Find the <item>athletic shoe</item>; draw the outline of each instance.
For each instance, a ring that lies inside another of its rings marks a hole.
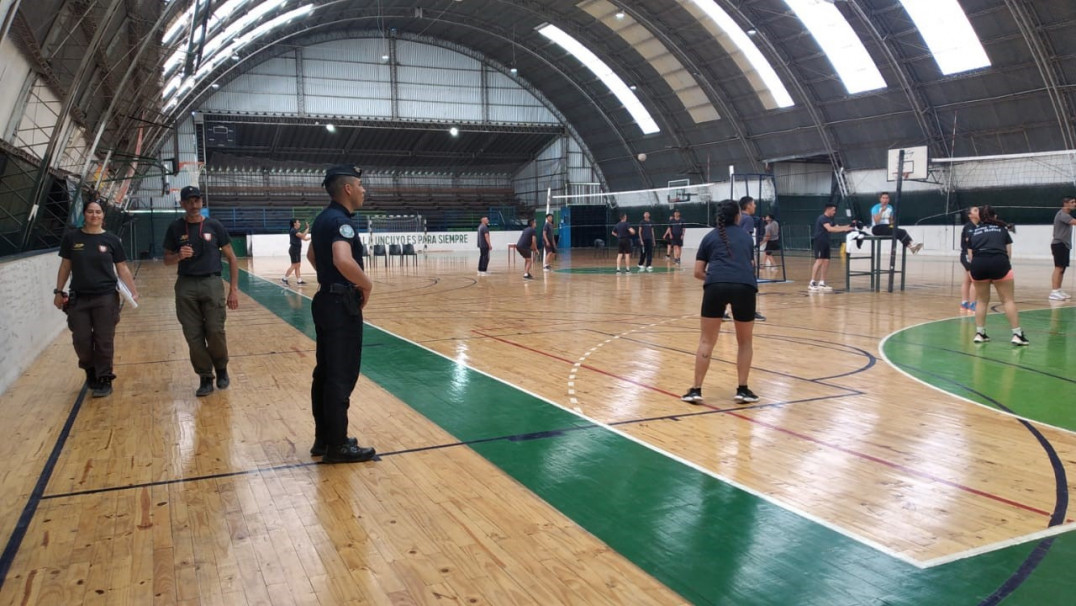
[[[1029,345],[1029,341],[1022,332],[1018,334],[1013,334],[1011,341],[1013,345],[1021,346],[1025,346]]]
[[[483,271],[479,271],[478,270],[477,275],[481,276],[485,276],[488,275],[488,272]]]
[[[214,391],[213,380],[213,376],[207,377],[200,377],[200,387],[196,391],[196,397],[205,397]]]
[[[640,265],[642,264],[638,265],[638,270],[641,271],[639,272],[644,271],[644,265]]]
[[[733,319],[729,312],[726,311],[722,317],[723,321],[732,321]]]
[[[689,389],[689,391],[681,397],[681,400],[685,402],[694,404],[702,402],[703,396],[702,398],[701,388],[693,388],[695,387]]]
[[[647,266],[646,269],[647,272],[653,272],[653,267],[651,266]]]
[[[917,254],[922,248],[923,247],[923,243],[919,242],[921,243],[916,243],[912,245],[909,247],[911,251],[913,254]]]
[[[738,387],[734,398],[737,403],[753,403],[758,401],[759,397],[755,394],[745,385]]]
[[[1072,298],[1071,295],[1070,295],[1064,291],[1060,291],[1061,295],[1066,299],[1070,299]]]
[[[982,343],[989,342],[990,338],[984,333],[977,332],[973,340],[975,344],[976,343]]]
[[[324,456],[327,451],[327,446],[320,438],[315,438],[315,440],[309,451],[311,456]],[[357,439],[353,437],[349,437],[347,441],[349,445],[358,446]]]
[[[297,280],[297,285],[305,285],[307,284],[304,280],[300,279]]]
[[[670,259],[670,255],[666,254],[665,257],[666,259]]]
[[[96,376],[95,369],[84,369],[86,376],[86,384],[89,390],[93,390],[97,388],[98,382]]]
[[[289,285],[289,283],[288,278],[284,277],[283,277],[279,280],[285,285]]]
[[[1067,297],[1066,294],[1059,290],[1056,290],[1051,292],[1049,296],[1049,300],[1055,300],[1059,301],[1066,300]]]
[[[531,274],[527,273],[523,275],[523,277],[525,280],[529,280],[533,279],[533,276]]]
[[[221,369],[223,370],[217,370],[216,387],[219,389],[225,389],[229,387],[230,383],[230,379],[227,370]]]
[[[766,317],[756,311],[754,315],[755,320],[760,321],[766,321]]]
[[[544,271],[551,271],[551,266],[547,265],[546,265],[542,267]]]
[[[822,282],[817,285],[818,289],[823,292],[832,292],[833,288],[825,283],[823,282]]]
[[[808,291],[811,292],[821,292],[821,289],[818,285],[814,284],[810,284],[808,287]]]
[[[971,311],[971,307],[968,301],[962,301],[960,304],[960,309],[963,311]]]
[[[676,258],[675,260],[675,264],[679,265],[681,264],[681,260],[680,258]]]
[[[351,443],[350,440],[344,444],[332,448],[328,448],[322,459],[322,463],[348,463],[369,461],[375,458],[377,451],[373,448],[360,446],[356,443]]]
[[[976,311],[977,302],[976,301],[972,301],[969,305],[969,309],[972,313]]]
[[[112,393],[111,378],[106,377],[104,378],[98,379],[96,386],[92,389],[92,397],[96,398],[105,397]]]

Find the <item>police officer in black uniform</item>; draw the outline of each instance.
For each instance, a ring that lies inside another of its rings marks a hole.
[[[315,423],[315,440],[310,452],[312,456],[322,456],[325,463],[369,461],[376,456],[375,449],[361,446],[347,434],[349,401],[360,371],[363,330],[362,310],[369,300],[373,283],[364,272],[363,246],[352,223],[352,214],[364,204],[365,191],[361,181],[362,170],[352,166],[336,166],[329,169],[322,184],[332,199],[331,203],[316,219],[310,231],[312,242],[308,249],[308,259],[316,271],[319,289],[313,299],[312,312],[316,333],[316,361],[311,388],[312,410]]]

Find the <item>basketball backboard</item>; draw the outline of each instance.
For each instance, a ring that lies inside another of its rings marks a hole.
[[[916,147],[891,149],[888,151],[887,174],[887,181],[896,181],[899,173],[904,173],[903,180],[926,180],[928,176],[928,146],[918,146]],[[898,160],[901,149],[905,152],[902,168],[898,168]]]

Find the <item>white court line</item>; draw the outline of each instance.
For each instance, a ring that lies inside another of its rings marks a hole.
[[[944,559],[951,556],[924,561],[919,560],[894,550],[869,538],[856,534],[844,528],[798,508],[788,504],[728,477],[719,474],[616,428],[588,416],[578,408],[569,408],[485,371],[461,362],[447,355],[385,329],[371,324],[372,327],[470,370],[563,410],[607,431],[611,432],[670,459],[760,499],[776,507],[819,525],[849,539],[871,548],[883,554],[919,569],[925,569],[945,563]],[[275,285],[281,289],[296,292],[307,299],[313,299],[304,293],[285,288],[277,282],[242,270],[257,278]],[[1019,543],[1019,539],[1012,539],[1014,545]],[[581,366],[576,362],[575,367]],[[1008,546],[1002,545],[996,548]]]
[[[1026,421],[1038,425],[1050,428],[1063,433],[1076,436],[1076,431],[1054,425],[1038,420],[990,406],[961,395],[946,390],[920,379],[899,367],[889,359],[884,350],[885,343],[892,337],[901,332],[929,324],[944,322],[964,316],[954,316],[949,318],[922,322],[896,330],[885,336],[879,343],[879,356],[892,368],[914,381],[938,391],[964,401],[986,409],[992,412]],[[1031,312],[1040,310],[1027,310]]]

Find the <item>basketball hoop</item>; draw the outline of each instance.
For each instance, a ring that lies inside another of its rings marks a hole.
[[[902,180],[909,180],[909,178],[911,174],[910,172],[903,172],[902,175]]]

